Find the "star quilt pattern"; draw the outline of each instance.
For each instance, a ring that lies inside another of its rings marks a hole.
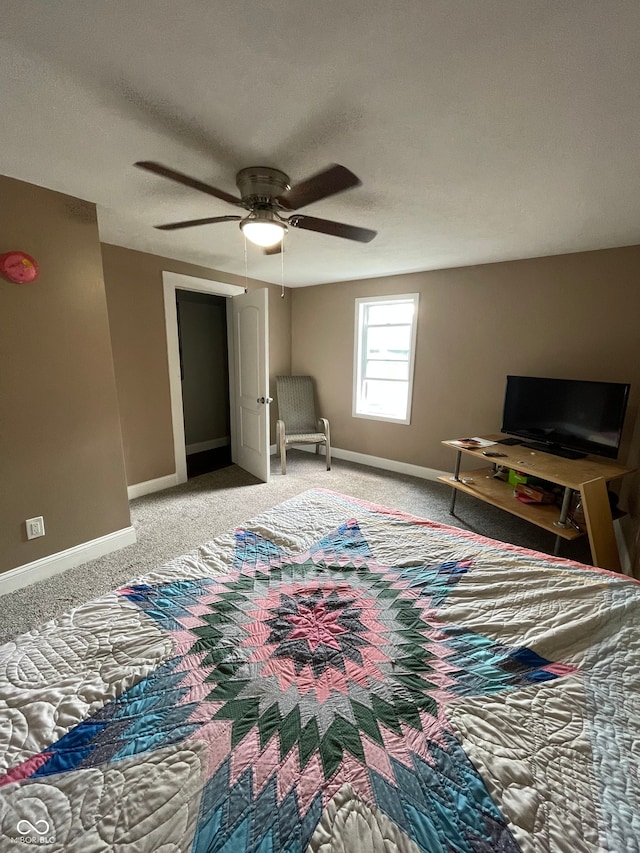
[[[84,648],[83,630],[92,638],[93,656],[81,653],[88,674],[63,672],[73,636],[63,623],[5,649],[4,666],[13,676],[4,699],[10,722],[0,785],[1,850],[39,838],[45,849],[289,853],[357,849],[444,852],[638,849],[637,774],[628,720],[639,717],[636,693],[638,585],[621,577],[493,541],[331,493],[315,490],[287,503],[215,542],[125,587],[103,602],[110,619],[81,627],[73,639]],[[99,690],[91,683],[101,651],[114,671]],[[122,624],[123,614],[148,634],[135,650]],[[37,728],[44,701],[58,725]],[[40,690],[15,690],[19,670],[23,682],[35,676]],[[613,748],[624,752],[611,780]],[[616,804],[612,789],[625,790],[625,805]],[[621,680],[607,690],[606,668]],[[47,679],[47,654],[59,671]]]

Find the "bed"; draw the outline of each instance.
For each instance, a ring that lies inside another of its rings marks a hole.
[[[122,851],[251,853],[369,851],[465,853],[527,851],[637,851],[640,846],[639,760],[640,702],[640,588],[629,578],[499,542],[324,490],[312,489],[118,590],[84,605],[0,648],[0,850]]]

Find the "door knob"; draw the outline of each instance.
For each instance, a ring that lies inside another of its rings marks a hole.
[[[261,398],[257,398],[257,402],[263,404],[270,404],[273,400],[273,398],[269,397],[259,397]]]

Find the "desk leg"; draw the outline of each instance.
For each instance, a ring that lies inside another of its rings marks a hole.
[[[454,473],[451,478],[452,480],[457,481],[459,480],[459,473],[461,464],[462,452],[458,449],[456,459]],[[454,514],[456,500],[457,494],[457,489],[454,487],[452,487],[452,493],[449,512],[450,514]]]
[[[573,490],[569,487],[565,487],[562,505],[559,520],[553,523],[556,527],[565,528],[569,527],[570,525],[567,519]],[[555,538],[554,550],[553,552],[555,556],[559,556],[562,539],[558,534]]]
[[[559,527],[566,528],[570,526],[570,524],[567,520],[573,490],[569,487],[565,487],[562,505],[559,520],[554,522],[554,526]]]
[[[582,485],[581,492],[583,507],[593,562],[595,566],[619,572],[621,568],[606,485],[604,479],[598,478]]]

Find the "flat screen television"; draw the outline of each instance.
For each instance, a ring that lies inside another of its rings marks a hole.
[[[630,388],[630,384],[592,381],[557,379],[509,375],[507,380],[502,427],[502,432],[525,439],[524,446],[571,458],[581,458],[588,453],[616,459],[618,454]]]

